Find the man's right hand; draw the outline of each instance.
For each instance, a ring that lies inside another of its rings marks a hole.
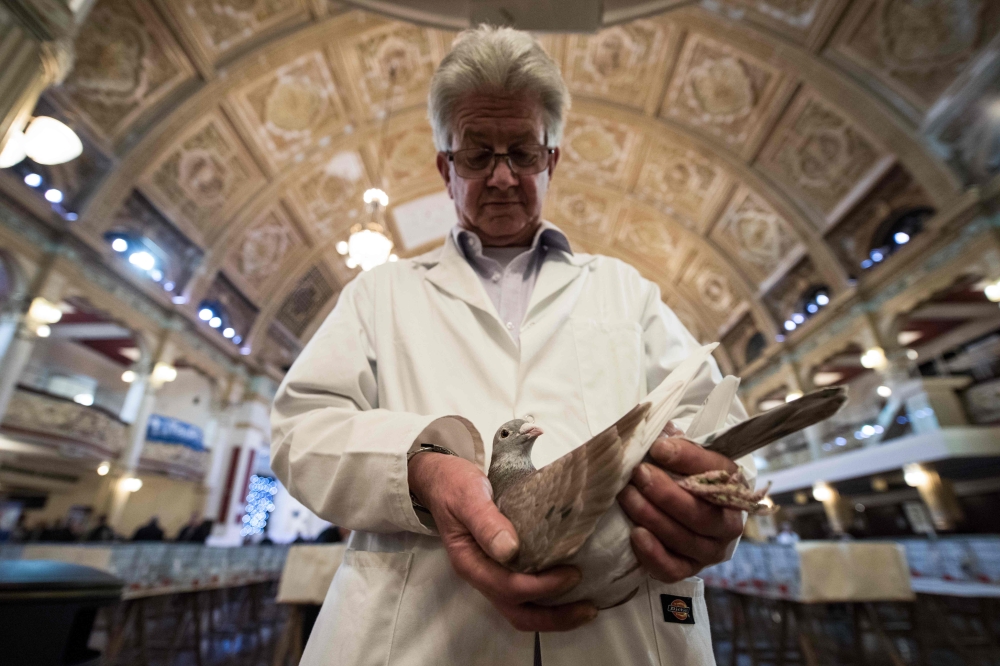
[[[409,489],[431,513],[452,565],[457,574],[485,596],[517,630],[534,632],[567,631],[596,618],[597,610],[593,604],[583,602],[551,607],[536,605],[534,601],[561,595],[580,582],[580,570],[569,566],[555,567],[535,575],[512,572],[500,564],[510,560],[517,554],[518,540],[513,525],[500,512],[492,500],[492,488],[485,474],[474,464],[462,458],[431,452],[413,456],[408,465]]]

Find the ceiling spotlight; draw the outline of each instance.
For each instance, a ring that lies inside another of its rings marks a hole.
[[[134,477],[127,477],[121,479],[119,483],[121,489],[127,492],[136,492],[142,488],[143,484],[141,479]]]
[[[918,463],[911,463],[904,466],[904,480],[909,487],[921,487],[929,484],[931,480],[930,475],[924,467]]]
[[[84,393],[75,395],[73,399],[76,403],[86,406],[92,406],[94,401],[94,397],[92,394]]]
[[[65,220],[72,222],[78,220],[78,214],[74,212],[68,212],[65,216]]]
[[[46,200],[52,203],[61,203],[64,197],[63,193],[57,189],[53,188],[48,190],[43,194]]]
[[[31,187],[35,188],[41,185],[43,181],[42,176],[36,173],[28,173],[24,178],[24,183]]]
[[[399,257],[395,254],[390,254],[388,260],[390,262],[397,262]]]
[[[347,267],[351,269],[357,268],[358,264],[357,260],[356,260],[352,257],[348,257],[348,258],[345,263],[346,263]]]
[[[873,250],[870,254],[871,260],[877,263],[882,261],[885,258],[882,252],[878,250]]]
[[[880,368],[885,366],[887,362],[884,350],[880,347],[873,347],[865,352],[860,358],[861,365],[867,369]]]
[[[40,324],[35,330],[35,332],[38,337],[45,338],[49,337],[51,333],[51,327],[45,324]]]
[[[0,168],[9,168],[21,162],[26,156],[24,135],[22,131],[15,130],[9,133],[8,141],[0,155]]]
[[[214,313],[211,309],[207,308],[202,308],[198,314],[199,318],[203,321],[208,321],[214,317]]]
[[[61,308],[55,304],[42,297],[36,297],[32,301],[28,311],[28,314],[31,319],[48,324],[53,324],[57,323],[61,320],[63,313]]]
[[[791,320],[786,320],[784,323],[784,327],[786,331],[793,331],[797,326],[795,322]]]
[[[868,269],[869,268],[873,265],[873,261],[870,259],[866,259],[861,262],[860,266],[864,269]]]
[[[103,476],[107,475],[110,470],[110,463],[106,461],[100,463],[96,470],[98,475]]]
[[[367,204],[377,203],[383,207],[388,206],[389,200],[387,194],[382,190],[378,188],[370,188],[364,192],[363,197],[364,202]]]
[[[242,346],[240,350],[241,355],[248,355],[252,352],[251,347],[247,346]]]
[[[33,119],[25,131],[25,151],[28,157],[39,164],[50,165],[61,164],[72,160],[82,154],[83,145],[76,133],[65,124],[51,117],[40,116]]]
[[[903,245],[910,241],[910,236],[906,233],[901,231],[895,233],[893,237],[895,243],[899,245]]]
[[[187,303],[187,297],[183,295],[177,295],[172,297],[172,302],[179,305]]]
[[[234,337],[235,333],[235,330],[231,327],[226,327],[222,332],[223,337],[227,338],[228,339]]]
[[[906,354],[907,358],[911,360],[917,360],[919,357],[919,353],[914,349],[907,349]]]
[[[168,292],[172,292],[176,286],[174,282],[170,281],[166,281],[163,285],[164,290]]]
[[[336,251],[341,255],[346,255],[349,250],[349,246],[347,242],[342,240],[336,243]]]
[[[801,324],[805,321],[805,317],[800,313],[794,313],[791,318],[796,325]]]
[[[835,497],[835,491],[831,486],[825,482],[820,481],[814,484],[812,493],[815,500],[822,502],[830,501]]]
[[[816,303],[820,306],[826,306],[829,302],[829,298],[827,294],[821,292],[821,293],[817,294],[815,298]]]
[[[151,380],[156,384],[161,385],[165,383],[174,381],[177,377],[177,369],[171,364],[163,362],[157,362],[154,367],[151,376]]]
[[[163,272],[158,269],[153,268],[149,273],[151,278],[156,282],[160,282],[163,278]]]
[[[880,385],[876,390],[877,394],[882,397],[887,398],[892,395],[892,389],[888,386],[884,385]]]
[[[222,322],[221,318],[217,316],[213,316],[208,322],[209,326],[213,328],[218,328],[221,326]]]
[[[984,294],[987,298],[989,300],[993,302],[1000,302],[1000,279],[984,287]]]
[[[232,339],[233,343],[235,344],[239,344],[243,341],[242,340],[241,336],[237,335],[235,335]]]
[[[155,258],[148,252],[144,251],[141,251],[130,254],[128,259],[130,263],[145,271],[151,271],[155,266]]]
[[[818,311],[819,307],[816,303],[810,303],[806,306],[806,310],[811,314],[813,314]]]
[[[134,382],[138,375],[132,370],[125,370],[121,376],[121,380],[126,383],[130,383]]]

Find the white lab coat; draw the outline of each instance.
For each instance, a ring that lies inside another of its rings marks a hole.
[[[494,430],[506,421],[530,412],[545,431],[532,452],[537,467],[556,459],[617,420],[699,345],[660,298],[659,289],[627,264],[609,257],[550,251],[539,274],[517,345],[500,319],[479,280],[449,236],[443,247],[420,258],[389,263],[361,275],[344,288],[336,307],[290,369],[279,390],[272,415],[272,468],[293,495],[324,519],[357,531],[329,590],[302,659],[305,666],[532,664],[533,634],[515,631],[487,600],[454,573],[438,537],[416,517],[408,492],[406,454],[421,431],[440,416],[461,415],[483,436],[465,456],[487,469]],[[693,578],[670,585],[649,578],[633,599],[574,632],[541,634],[543,666],[627,664],[714,664],[702,581]],[[714,367],[697,378],[678,423],[682,429],[721,376]],[[660,596],[692,598],[695,624],[666,623]],[[746,418],[741,406],[735,407],[732,422]]]

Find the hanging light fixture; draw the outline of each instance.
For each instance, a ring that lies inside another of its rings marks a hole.
[[[393,242],[383,220],[384,215],[389,203],[389,197],[382,187],[373,187],[366,190],[362,196],[369,216],[367,220],[352,226],[348,240],[338,242],[336,246],[338,253],[347,256],[346,263],[349,268],[361,268],[363,272],[394,259]],[[395,86],[396,71],[394,65],[389,72],[389,83],[380,133],[379,145],[377,183],[382,184],[385,158],[385,131],[390,113],[392,98]]]
[[[47,165],[55,165],[68,162],[80,156],[83,150],[82,142],[72,129],[57,119],[45,116],[40,116],[33,119],[24,132],[24,147],[27,157],[40,164]]]
[[[0,155],[0,168],[9,168],[21,162],[26,157],[25,146],[25,136],[22,131],[17,130],[10,133],[8,141]]]

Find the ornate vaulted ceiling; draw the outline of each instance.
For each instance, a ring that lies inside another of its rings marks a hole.
[[[546,215],[567,231],[577,249],[625,258],[662,287],[665,299],[699,338],[725,340],[731,365],[743,366],[746,341],[758,332],[772,342],[805,288],[825,284],[834,297],[850,288],[876,228],[901,207],[945,208],[962,190],[954,174],[921,144],[918,127],[926,112],[1000,26],[1000,5],[977,0],[727,0],[614,26],[594,35],[545,35],[543,44],[560,63],[575,98]],[[448,215],[425,114],[427,82],[454,35],[315,0],[99,0],[77,42],[77,68],[46,100],[84,131],[89,156],[66,170],[64,187],[81,217],[73,229],[114,264],[104,233],[129,226],[147,229],[191,265],[179,285],[188,302],[178,307],[194,320],[198,302],[210,295],[229,304],[255,354],[280,368],[319,324],[352,274],[333,248],[363,212],[360,193],[377,178],[379,135],[390,66],[398,71],[386,131],[385,187],[391,198],[390,225],[401,254],[412,255],[431,247]],[[171,295],[151,284],[141,286],[167,304]]]

